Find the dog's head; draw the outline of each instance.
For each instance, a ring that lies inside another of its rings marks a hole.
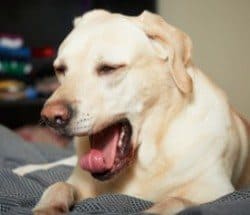
[[[101,10],[97,10],[88,13],[82,17],[76,19],[74,28],[60,46],[57,57],[54,63],[55,71],[61,85],[47,101],[42,111],[42,118],[50,125],[60,131],[75,136],[89,135],[91,147],[90,152],[83,156],[80,161],[82,168],[89,171],[96,177],[102,179],[108,179],[129,163],[138,146],[138,139],[142,125],[150,113],[152,108],[160,103],[165,103],[167,108],[173,101],[173,94],[177,91],[184,96],[192,92],[192,81],[185,69],[190,60],[191,50],[191,43],[189,39],[184,33],[169,25],[161,17],[145,11],[139,17],[129,17],[118,14],[114,14]]]

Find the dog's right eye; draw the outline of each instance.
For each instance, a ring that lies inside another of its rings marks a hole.
[[[55,73],[59,75],[65,75],[66,67],[67,66],[62,65],[60,66],[55,67]]]
[[[106,64],[102,64],[97,67],[97,72],[99,75],[103,75],[111,73],[123,67],[125,67],[125,64],[112,65]]]

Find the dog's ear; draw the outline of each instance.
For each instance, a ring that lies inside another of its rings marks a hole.
[[[158,15],[151,13],[145,10],[142,14],[135,18],[131,20],[135,21],[151,40],[154,47],[159,56],[163,59],[169,61],[171,69],[171,74],[178,88],[184,93],[190,93],[192,90],[192,79],[186,71],[186,67],[191,60],[192,43],[190,39],[186,34],[170,25],[166,23],[164,19]]]

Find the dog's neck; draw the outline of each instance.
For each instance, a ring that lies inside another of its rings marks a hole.
[[[157,102],[157,104],[153,105],[150,110],[145,113],[141,128],[138,137],[137,144],[139,144],[139,148],[138,153],[139,164],[142,169],[147,169],[154,160],[157,159],[157,151],[161,149],[164,139],[168,132],[168,127],[173,119],[180,113],[183,108],[189,101],[189,96],[183,94],[176,88],[174,88],[172,93],[170,94],[172,97],[168,95],[162,95],[160,99]],[[144,155],[147,154],[147,156]]]

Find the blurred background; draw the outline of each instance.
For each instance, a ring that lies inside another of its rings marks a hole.
[[[160,14],[170,23],[177,26],[184,31],[189,34],[193,42],[193,58],[196,65],[198,66],[216,82],[221,88],[225,90],[229,98],[230,103],[249,120],[250,116],[250,24],[250,0],[211,0],[207,1],[191,0],[186,1],[178,0],[158,0],[157,12]]]
[[[130,15],[139,15],[144,9],[161,14],[170,24],[178,27],[190,35],[193,41],[194,51],[194,62],[219,85],[226,91],[229,97],[231,104],[248,118],[250,117],[250,102],[249,98],[250,88],[250,60],[249,56],[250,44],[250,29],[249,25],[250,19],[250,1],[246,0],[235,1],[231,0],[213,0],[207,1],[191,0],[187,1],[177,0],[66,0],[24,0],[15,0],[11,1],[2,1],[0,9],[0,123],[14,130],[25,139],[31,142],[51,142],[64,146],[69,142],[67,138],[58,136],[50,130],[39,126],[40,111],[45,100],[58,85],[53,73],[52,62],[55,57],[58,46],[72,28],[72,20],[87,11],[96,8],[104,8],[114,12],[118,12]]]

